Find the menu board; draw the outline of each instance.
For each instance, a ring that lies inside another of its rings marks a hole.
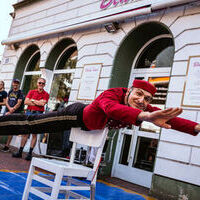
[[[191,56],[189,58],[187,70],[187,74],[185,83],[184,90],[182,98],[182,106],[191,107],[200,107],[200,56]]]
[[[84,67],[83,71],[80,85],[78,93],[78,95],[77,99],[84,100],[94,100],[94,99],[96,95],[97,88],[99,80],[99,77],[102,65],[101,63],[97,63],[93,64],[88,64],[84,65]]]

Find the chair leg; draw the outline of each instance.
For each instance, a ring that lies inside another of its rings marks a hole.
[[[28,175],[26,182],[26,185],[25,186],[23,195],[22,200],[27,200],[29,195],[30,187],[31,189],[32,179],[35,169],[35,167],[31,164]]]
[[[95,188],[96,190],[95,185],[92,184],[90,187],[90,200],[95,200]]]
[[[71,185],[72,177],[67,177],[67,182],[66,186],[70,186]],[[65,199],[69,199],[70,195],[70,191],[68,189],[66,192]]]
[[[53,186],[51,194],[51,200],[57,200],[59,194],[61,182],[62,182],[63,174],[62,170],[60,169],[58,169],[57,173],[56,173]]]

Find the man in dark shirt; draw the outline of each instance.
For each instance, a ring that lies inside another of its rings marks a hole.
[[[4,89],[4,81],[0,81],[0,112],[1,114],[2,106],[4,106],[6,103],[7,93]]]
[[[5,115],[10,115],[16,113],[22,113],[23,111],[23,102],[24,96],[22,92],[19,88],[20,84],[20,81],[18,79],[14,79],[12,83],[12,89],[8,92],[8,96],[6,100],[6,111]],[[9,147],[13,136],[9,135],[7,141],[2,151],[6,152],[9,151]],[[9,134],[9,132],[7,133]],[[19,132],[18,133],[19,135]]]
[[[138,126],[144,121],[150,122],[162,128],[173,129],[193,135],[197,135],[200,130],[200,126],[198,123],[178,117],[176,117],[182,113],[182,108],[169,108],[162,110],[156,107],[152,107],[150,104],[156,90],[155,86],[146,81],[140,80],[134,80],[131,88],[114,88],[106,90],[95,99],[89,106],[81,103],[75,103],[68,106],[61,111],[47,113],[35,116],[32,115],[28,116],[24,115],[12,116],[4,116],[0,117],[0,133],[1,135],[10,133],[17,134],[16,128],[21,134],[25,134],[33,132],[36,133],[41,133],[45,132],[49,133],[53,133],[61,131],[68,130],[72,127],[80,127],[85,130],[103,129],[106,125],[112,128],[119,128],[134,125]]]

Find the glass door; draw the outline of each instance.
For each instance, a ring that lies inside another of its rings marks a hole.
[[[113,168],[112,175],[121,179],[140,185],[150,188],[152,180],[152,176],[154,168],[157,148],[161,130],[162,129],[149,122],[144,122],[138,127],[134,127],[131,129],[127,129],[127,128],[120,130],[116,149],[120,150],[115,154],[115,158]],[[139,79],[146,80],[152,83],[157,87],[157,91],[154,97],[151,105],[164,109],[165,105],[168,87],[169,81],[169,72],[165,70],[159,72],[159,76],[156,72],[155,74],[156,69],[152,72],[147,69],[146,72],[138,73],[132,74],[130,81],[131,84],[134,79]]]
[[[114,176],[130,182],[150,188],[152,180],[152,176],[154,168],[156,157],[156,153],[160,136],[161,129],[153,124],[148,122],[144,122],[138,127],[134,127],[131,129],[123,129],[119,131],[119,135],[116,150],[113,166],[112,172],[112,176]],[[153,99],[152,105],[164,109],[167,95],[169,80],[170,73],[174,55],[174,43],[171,35],[167,34],[161,34],[151,39],[143,45],[136,55],[132,65],[132,70],[130,76],[128,88],[131,86],[134,79],[139,79],[148,81],[155,84],[157,91]]]

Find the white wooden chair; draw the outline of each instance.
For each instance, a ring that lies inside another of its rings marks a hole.
[[[72,128],[70,136],[70,141],[72,141],[73,145],[71,153],[70,162],[52,159],[42,158],[33,158],[30,167],[24,191],[22,200],[27,200],[30,192],[43,199],[50,200],[54,200],[58,199],[59,193],[65,193],[65,199],[72,197],[76,199],[89,199],[81,195],[74,191],[79,190],[90,190],[90,199],[94,200],[95,196],[96,179],[97,175],[98,168],[101,160],[101,156],[103,148],[108,132],[107,128],[103,130],[88,131],[84,131],[79,128]],[[76,147],[77,143],[78,144],[84,145],[92,147],[98,147],[96,158],[94,164],[92,168],[78,164],[74,162]],[[32,179],[44,184],[48,187],[32,187]],[[81,177],[85,178],[89,181],[89,185],[83,182],[73,178],[74,177]],[[44,170],[51,175],[43,175],[40,173],[35,173],[35,170],[39,171]],[[62,180],[67,180],[66,185],[61,184]]]

